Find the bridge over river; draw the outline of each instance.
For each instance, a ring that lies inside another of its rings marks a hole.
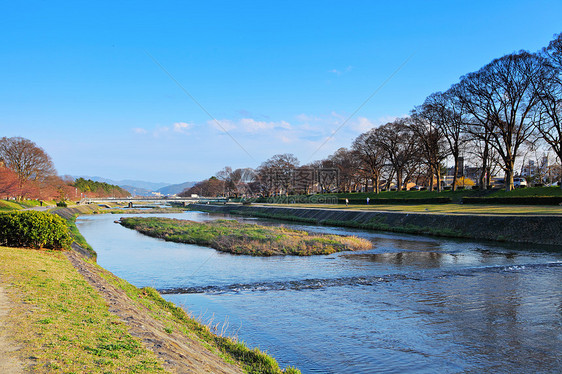
[[[80,200],[79,204],[102,204],[106,203],[137,204],[167,204],[174,203],[184,205],[184,206],[193,203],[200,203],[204,204],[208,202],[222,202],[226,203],[228,200],[227,198],[205,197],[150,197],[136,196],[134,197],[122,197],[88,198],[84,198]]]

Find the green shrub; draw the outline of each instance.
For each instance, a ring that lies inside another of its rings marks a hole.
[[[53,249],[59,249],[68,248],[72,242],[72,239],[65,221],[61,217],[44,212],[30,211],[17,211],[6,213],[0,213],[0,245],[15,247],[48,248]]]
[[[59,201],[61,202],[57,202],[56,205],[58,207],[67,207],[67,203],[64,201]]]

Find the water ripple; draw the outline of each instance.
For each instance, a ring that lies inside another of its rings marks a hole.
[[[499,273],[506,272],[517,272],[545,268],[555,268],[562,267],[562,262],[554,262],[550,263],[516,265],[506,266],[497,266],[475,267],[466,269],[450,271],[420,272],[414,272],[407,274],[392,274],[380,276],[367,276],[363,277],[359,276],[321,279],[309,279],[286,281],[258,282],[250,283],[236,283],[228,285],[215,285],[188,287],[180,287],[161,289],[157,290],[162,294],[195,294],[200,293],[215,294],[248,292],[265,291],[302,290],[320,289],[330,287],[353,286],[373,286],[382,282],[390,282],[407,280],[418,281],[425,281],[430,279],[457,276],[470,276],[485,272]]]

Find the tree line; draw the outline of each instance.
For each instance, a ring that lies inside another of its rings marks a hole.
[[[408,116],[400,118],[361,134],[354,140],[350,148],[341,148],[325,159],[302,166],[293,154],[275,155],[255,169],[248,168],[234,169],[226,167],[209,180],[202,181],[181,194],[186,195],[194,193],[207,196],[260,194],[268,196],[283,193],[308,193],[315,187],[319,192],[336,191],[350,192],[369,186],[377,193],[384,187],[389,188],[392,184],[399,191],[409,182],[425,185],[429,189],[441,190],[446,161],[452,161],[452,190],[457,188],[465,160],[470,159],[478,174],[478,188],[486,189],[492,184],[491,177],[499,170],[503,172],[506,191],[513,190],[516,163],[531,150],[543,149],[547,153],[553,153],[559,163],[562,158],[562,33],[557,35],[546,47],[535,53],[520,51],[495,59],[477,71],[466,74],[446,91],[431,93],[421,105],[413,108]],[[338,183],[324,181],[320,175],[322,170],[336,170]],[[298,174],[314,173],[313,184],[299,183]],[[557,179],[562,182],[562,173],[558,166]]]
[[[120,197],[129,196],[128,192],[117,186],[85,180],[80,178],[75,182],[72,178],[57,176],[55,167],[49,155],[40,147],[31,140],[20,137],[2,137],[0,141],[0,198],[21,200],[25,199],[58,200],[62,201],[83,197],[98,197],[115,196]]]

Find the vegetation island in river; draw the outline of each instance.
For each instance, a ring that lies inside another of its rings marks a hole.
[[[124,226],[138,231],[146,235],[170,241],[208,246],[224,252],[260,256],[285,255],[298,255],[302,256],[330,254],[341,251],[370,249],[372,245],[370,241],[352,236],[346,236],[319,234],[310,234],[304,231],[295,230],[286,228],[242,223],[232,220],[219,220],[201,223],[193,221],[163,218],[144,218],[130,217],[121,219],[120,223]]]

